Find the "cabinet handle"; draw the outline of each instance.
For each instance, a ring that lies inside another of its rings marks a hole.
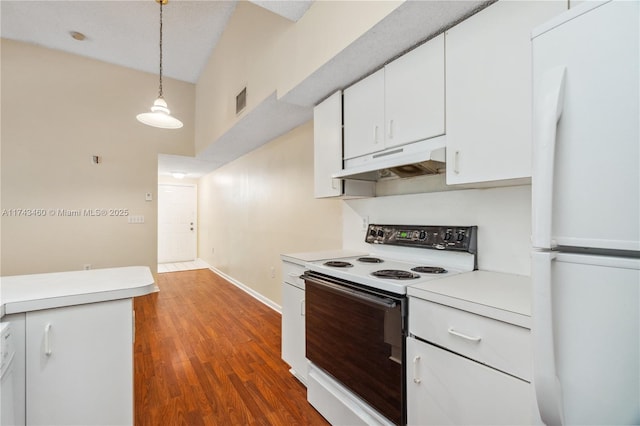
[[[300,303],[300,314],[301,316],[305,316],[306,312],[305,311],[305,300],[303,299]]]
[[[378,137],[379,127],[380,126],[376,125],[374,127],[374,144],[378,144]]]
[[[419,355],[418,355],[413,358],[414,372],[413,382],[417,384],[421,384],[421,380],[418,376],[418,364],[421,358]]]
[[[393,139],[393,134],[394,134],[393,130],[394,124],[394,120],[390,120],[389,123],[389,139]]]
[[[476,337],[467,335],[456,331],[452,328],[448,328],[448,332],[453,335],[473,342],[479,342],[481,341],[481,337]]]
[[[458,174],[460,173],[459,168],[459,163],[460,151],[456,150],[455,152],[454,161],[454,173]]]
[[[51,356],[52,354],[51,344],[50,337],[51,324],[49,323],[45,326],[44,335],[44,352],[46,356]]]

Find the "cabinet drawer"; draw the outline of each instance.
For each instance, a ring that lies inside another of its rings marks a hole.
[[[305,287],[304,280],[298,278],[305,272],[305,267],[300,265],[288,262],[283,262],[282,267],[283,281],[299,288],[304,289]]]
[[[530,330],[517,326],[428,301],[414,298],[409,298],[409,330],[411,334],[424,340],[446,348],[452,351],[525,380],[531,381],[531,343]]]

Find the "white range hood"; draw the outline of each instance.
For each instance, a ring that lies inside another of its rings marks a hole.
[[[446,138],[445,135],[428,139],[401,146],[392,147],[381,151],[350,159],[344,160],[343,170],[331,176],[335,178],[363,180],[378,180],[378,171],[387,169],[400,177],[406,177],[422,175],[443,173],[445,169],[445,154]]]

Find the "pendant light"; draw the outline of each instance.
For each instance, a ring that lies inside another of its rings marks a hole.
[[[169,129],[178,129],[183,127],[183,123],[176,118],[171,116],[166,102],[163,97],[162,70],[162,59],[163,47],[162,43],[163,27],[162,13],[164,4],[168,3],[168,0],[156,0],[160,5],[160,30],[159,45],[160,49],[159,62],[159,93],[158,97],[154,102],[151,108],[151,112],[143,113],[137,115],[137,120],[144,124],[155,127]]]

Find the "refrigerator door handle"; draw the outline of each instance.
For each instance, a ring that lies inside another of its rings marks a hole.
[[[564,419],[561,384],[556,371],[552,302],[552,289],[551,266],[556,256],[553,252],[534,252],[532,254],[532,276],[533,298],[532,332],[533,342],[533,382],[540,416],[543,422],[548,426],[564,424]]]
[[[534,199],[532,214],[532,242],[534,247],[543,248],[550,248],[554,245],[551,239],[552,233],[552,209],[555,151],[557,140],[557,124],[563,112],[566,66],[560,66],[548,70],[542,75],[537,86],[534,78],[533,133],[532,193],[533,201]]]

